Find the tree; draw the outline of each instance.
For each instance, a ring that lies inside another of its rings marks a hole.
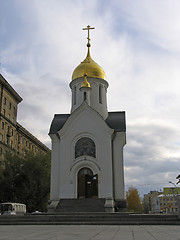
[[[50,155],[48,154],[45,155],[43,154],[34,155],[30,153],[26,154],[26,157],[23,158],[17,155],[13,155],[8,153],[5,158],[5,167],[2,171],[0,175],[0,202],[18,202],[26,204],[28,213],[37,210],[42,211],[46,211],[49,197],[50,183]]]
[[[127,207],[128,211],[141,212],[142,210],[142,206],[139,195],[138,190],[136,188],[130,187],[126,193],[126,195]]]

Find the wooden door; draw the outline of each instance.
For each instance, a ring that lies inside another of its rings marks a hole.
[[[78,198],[97,198],[98,196],[98,176],[97,174],[93,176],[93,173],[91,169],[87,168],[82,168],[78,173]]]

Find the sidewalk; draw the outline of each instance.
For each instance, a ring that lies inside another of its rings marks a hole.
[[[116,226],[94,226],[90,225],[82,226],[84,225],[77,226],[67,225],[69,226],[61,225],[30,225],[26,226],[22,225],[16,225],[18,226],[12,225],[8,226],[4,225],[5,226],[0,226],[0,240],[121,240],[167,240],[175,240],[180,239],[180,226],[161,226],[163,225],[147,226],[142,225],[140,226],[122,226],[124,225]]]

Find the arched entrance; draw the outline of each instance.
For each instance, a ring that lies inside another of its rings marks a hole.
[[[98,175],[93,175],[93,173],[91,169],[87,168],[83,168],[79,170],[77,178],[78,178],[78,198],[97,198],[98,196]]]

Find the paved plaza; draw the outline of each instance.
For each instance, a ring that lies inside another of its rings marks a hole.
[[[0,226],[0,240],[175,240],[180,239],[180,226],[164,226],[160,225],[152,226],[122,226],[124,225],[118,226],[95,226],[91,225],[81,226],[83,225],[78,226],[66,225],[68,226],[62,225],[30,225],[26,226],[20,225],[17,226],[13,225],[9,226],[3,225],[5,226]]]

